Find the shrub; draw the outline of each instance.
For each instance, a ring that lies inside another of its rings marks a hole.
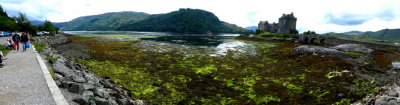
[[[48,62],[52,64],[56,62],[58,59],[58,58],[51,56],[49,56],[45,58]]]
[[[32,43],[35,47],[36,51],[41,52],[42,52],[47,45],[48,44],[40,43]]]

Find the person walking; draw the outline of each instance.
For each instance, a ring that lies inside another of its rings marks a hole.
[[[12,39],[14,43],[13,47],[14,45],[14,52],[18,52],[19,50],[19,46],[21,38],[20,39],[20,34],[19,33],[15,33],[12,37]]]
[[[22,44],[23,50],[23,52],[25,52],[27,47],[28,41],[28,37],[27,33],[25,33],[21,36],[20,40]]]

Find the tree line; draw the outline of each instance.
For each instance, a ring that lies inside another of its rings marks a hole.
[[[33,25],[28,19],[25,13],[19,13],[18,16],[12,17],[8,16],[8,15],[1,5],[0,6],[0,31],[15,32],[27,32],[34,35],[39,31],[46,31],[51,33],[49,34],[55,34],[59,29],[53,25],[50,21],[46,20],[43,25],[37,26]]]

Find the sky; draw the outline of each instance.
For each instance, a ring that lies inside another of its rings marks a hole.
[[[30,20],[49,20],[53,22],[65,22],[81,16],[94,15],[110,12],[130,11],[143,12],[153,14],[166,13],[177,10],[180,8],[190,8],[201,9],[212,12],[221,20],[226,22],[235,24],[242,27],[253,26],[257,26],[259,21],[278,22],[278,19],[283,13],[288,14],[293,12],[297,20],[297,29],[301,32],[309,30],[317,31],[317,33],[336,32],[359,31],[376,31],[387,28],[391,29],[396,28],[400,28],[400,0],[0,0],[0,4],[6,11],[10,15],[14,16],[21,12],[26,14]]]

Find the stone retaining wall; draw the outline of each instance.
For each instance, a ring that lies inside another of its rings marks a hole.
[[[56,83],[61,89],[65,89],[72,94],[78,94],[71,99],[77,103],[70,103],[70,104],[91,105],[145,105],[146,102],[138,99],[132,100],[130,92],[122,87],[115,84],[113,84],[111,80],[102,78],[96,75],[82,65],[71,60],[58,53],[62,51],[57,51],[52,48],[58,46],[71,42],[68,38],[63,35],[57,35],[53,36],[49,36],[39,37],[33,39],[35,42],[48,44],[50,47],[45,48],[45,50],[40,53],[43,58],[51,56],[57,58],[57,61],[49,63],[55,73],[54,78]]]

